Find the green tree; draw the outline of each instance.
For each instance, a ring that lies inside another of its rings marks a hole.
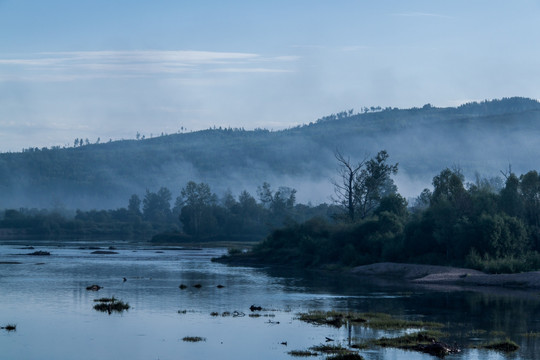
[[[208,236],[216,232],[218,223],[214,209],[217,203],[217,196],[211,190],[209,185],[205,183],[196,183],[190,180],[181,191],[181,196],[176,199],[176,207],[181,208],[180,217],[185,232],[196,237]]]
[[[398,170],[398,164],[386,164],[389,156],[386,150],[382,150],[373,158],[368,160],[365,165],[356,176],[354,190],[354,196],[358,205],[358,212],[360,217],[364,218],[371,214],[375,208],[379,205],[381,198],[387,195],[394,194],[398,191],[391,177],[396,174]]]
[[[152,222],[159,223],[163,223],[171,220],[171,214],[170,203],[172,196],[170,190],[165,187],[161,187],[157,193],[151,192],[148,189],[145,196],[143,200],[143,216],[145,220]]]

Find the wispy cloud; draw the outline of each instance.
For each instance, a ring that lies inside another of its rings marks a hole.
[[[405,12],[401,13],[395,13],[391,14],[392,16],[405,17],[423,17],[440,18],[451,19],[454,17],[446,15],[434,13],[418,12]]]
[[[73,52],[45,52],[28,54],[17,56],[0,55],[0,81],[68,81],[87,78],[120,77],[141,77],[189,73],[226,72],[263,73],[278,73],[291,71],[284,67],[286,63],[294,62],[298,57],[292,56],[283,56],[269,57],[253,53],[230,52],[192,51],[75,51]]]

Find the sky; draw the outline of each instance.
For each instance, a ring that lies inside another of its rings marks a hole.
[[[92,142],[135,138],[137,132],[147,137],[217,127],[282,129],[314,121],[321,117],[345,110],[374,106],[407,108],[420,107],[427,103],[440,107],[455,106],[466,102],[515,96],[540,99],[540,1],[428,0],[424,1],[300,0],[247,1],[205,0],[193,1],[145,0],[0,0],[0,152],[17,151],[31,147],[72,146],[77,137]]]

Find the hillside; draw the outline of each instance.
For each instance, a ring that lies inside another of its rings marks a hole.
[[[49,207],[61,204],[70,208],[112,208],[126,205],[131,193],[143,195],[146,189],[154,191],[163,186],[169,187],[175,197],[188,180],[207,182],[219,194],[228,189],[236,194],[245,188],[254,194],[256,187],[266,181],[275,186],[285,185],[297,188],[299,201],[327,201],[332,192],[329,179],[335,174],[336,164],[333,154],[336,149],[356,160],[386,148],[392,162],[399,162],[399,173],[396,181],[402,194],[413,197],[430,184],[432,177],[445,167],[459,166],[470,179],[476,172],[488,176],[497,176],[510,165],[518,173],[540,168],[539,159],[540,147],[536,141],[540,132],[540,103],[534,100],[521,98],[506,99],[467,104],[456,108],[437,108],[427,105],[422,108],[405,109],[387,109],[359,114],[342,113],[337,116],[329,116],[307,125],[281,131],[215,129],[182,134],[177,134],[142,140],[127,140],[68,148],[46,149],[0,154],[0,208],[17,207]]]

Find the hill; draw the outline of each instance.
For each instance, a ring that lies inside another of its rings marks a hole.
[[[143,195],[146,189],[153,191],[164,185],[176,196],[188,180],[207,182],[218,195],[229,188],[236,194],[245,188],[253,194],[256,187],[266,181],[276,186],[283,185],[297,188],[299,201],[327,201],[333,190],[329,180],[334,175],[337,165],[333,155],[336,148],[353,159],[360,159],[386,148],[392,162],[399,162],[399,173],[396,179],[400,192],[406,196],[416,196],[425,187],[430,185],[432,177],[445,167],[459,166],[468,178],[473,178],[476,171],[485,176],[496,176],[510,165],[518,173],[539,168],[539,146],[536,140],[540,131],[540,102],[522,97],[466,104],[456,108],[438,108],[427,105],[421,108],[403,109],[377,109],[359,114],[345,112],[325,117],[306,125],[281,131],[228,129],[213,129],[141,140],[128,140],[66,148],[30,149],[20,153],[0,153],[0,208],[19,207],[49,207],[61,204],[69,208],[112,208],[126,205],[130,194]]]

